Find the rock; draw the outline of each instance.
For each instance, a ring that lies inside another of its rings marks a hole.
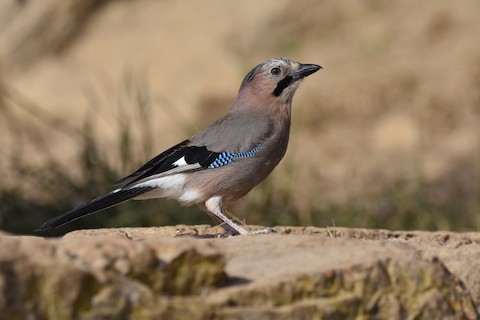
[[[480,233],[422,232],[394,232],[385,230],[298,228],[276,227],[277,234],[223,238],[214,237],[222,230],[205,226],[177,227],[82,230],[70,233],[58,240],[0,234],[0,314],[7,318],[96,319],[116,318],[145,319],[194,319],[198,318],[233,319],[342,319],[349,318],[402,319],[477,319],[480,293],[479,286],[478,258]]]
[[[117,316],[124,313],[136,313],[139,306],[143,308],[153,303],[158,295],[178,296],[195,294],[207,287],[223,285],[226,279],[224,271],[225,260],[218,250],[207,243],[199,243],[193,239],[150,239],[143,241],[133,241],[127,238],[126,232],[121,238],[117,229],[102,237],[94,237],[79,234],[61,239],[49,240],[37,237],[21,237],[2,235],[0,237],[0,314],[8,318],[43,318],[56,319],[89,318],[102,315]]]

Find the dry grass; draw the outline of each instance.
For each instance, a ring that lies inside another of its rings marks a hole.
[[[116,80],[95,80],[77,96],[66,90],[72,100],[72,118],[40,94],[66,80],[58,71],[32,76],[32,72],[15,75],[13,83],[36,104],[5,92],[1,106],[3,148],[0,164],[7,183],[2,184],[0,226],[5,229],[26,232],[35,223],[107,190],[110,183],[153,155],[204,126],[227,110],[246,71],[261,60],[275,56],[285,56],[323,65],[324,70],[305,81],[295,100],[291,143],[285,159],[273,175],[244,199],[230,208],[236,215],[250,223],[270,225],[293,224],[328,226],[333,219],[337,226],[375,227],[398,229],[439,229],[474,230],[480,228],[480,44],[478,37],[480,4],[470,1],[459,4],[446,1],[405,2],[400,0],[387,3],[376,1],[354,2],[304,0],[263,3],[253,14],[254,2],[237,3],[236,11],[245,13],[245,18],[223,16],[229,11],[228,4],[213,1],[214,5],[195,9],[195,26],[184,13],[184,5],[160,2],[118,3],[103,8],[104,16],[99,13],[76,46],[72,45],[59,60],[98,67]],[[96,217],[76,226],[92,226],[191,223],[206,221],[196,209],[182,209],[173,202],[156,202],[121,206],[117,214]],[[138,76],[141,72],[120,76],[112,70],[130,59],[152,67],[156,76]],[[122,28],[114,17],[123,15],[135,22],[126,33],[113,28],[117,37],[111,47],[103,47],[98,35],[112,34],[109,27]],[[127,44],[140,41],[139,31],[148,36],[145,50],[128,51]],[[182,21],[178,29],[169,32],[165,22]],[[160,39],[155,47],[151,31],[156,24]],[[146,12],[168,12],[163,21]],[[47,84],[31,85],[42,78]],[[9,89],[10,77],[3,79]],[[58,92],[55,99],[65,100]],[[78,68],[69,74],[84,72]],[[179,215],[182,210],[193,214]],[[216,20],[222,28],[213,25]],[[62,203],[57,201],[60,192]]]

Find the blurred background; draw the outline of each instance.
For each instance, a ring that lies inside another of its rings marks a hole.
[[[239,218],[251,224],[272,225],[302,225],[434,230],[479,230],[480,221],[480,2],[476,1],[356,1],[276,0],[258,1],[60,0],[0,0],[0,225],[0,229],[27,235],[44,221],[111,190],[111,184],[132,171],[158,153],[196,132],[228,111],[247,72],[262,61],[279,56],[322,65],[324,69],[310,77],[302,84],[294,99],[293,120],[290,144],[285,158],[271,176],[243,199],[227,208]],[[138,202],[132,201],[65,226],[54,235],[81,228],[211,223],[197,207],[184,208],[171,199]]]

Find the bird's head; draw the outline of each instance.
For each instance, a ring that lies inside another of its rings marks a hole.
[[[274,58],[258,65],[247,74],[241,85],[239,93],[239,98],[244,102],[258,102],[270,105],[286,104],[289,108],[294,94],[298,86],[302,79],[314,73],[323,67],[315,64],[304,64],[284,58]]]

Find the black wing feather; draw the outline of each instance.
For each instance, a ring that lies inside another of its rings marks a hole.
[[[183,157],[184,157],[186,164],[193,164],[198,163],[203,168],[207,168],[215,159],[220,154],[216,152],[210,151],[204,146],[201,147],[197,146],[188,146],[189,140],[186,140],[169,149],[149,161],[132,174],[115,183],[116,186],[123,186],[130,185],[138,181],[151,176],[167,172],[175,168],[174,163]]]
[[[143,176],[147,172],[159,166],[168,159],[174,155],[180,150],[186,147],[190,140],[185,140],[180,143],[172,147],[158,155],[146,163],[133,173],[121,179],[114,184],[114,186],[121,186],[129,184],[132,182],[137,181],[139,176]],[[175,159],[172,163],[176,161]],[[177,160],[180,158],[179,156]]]
[[[185,161],[189,164],[198,163],[204,168],[208,167],[216,158],[219,154],[219,153],[211,151],[208,150],[206,146],[201,147],[195,146],[191,146],[186,150],[185,155]]]

